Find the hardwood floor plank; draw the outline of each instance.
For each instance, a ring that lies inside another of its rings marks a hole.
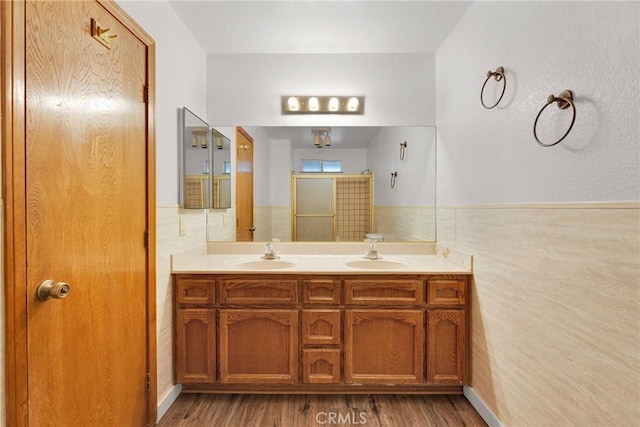
[[[403,394],[381,395],[277,395],[225,394],[185,394],[180,395],[159,423],[158,427],[288,427],[337,426],[368,427],[441,427],[445,426],[486,427],[486,424],[463,395],[409,395]]]

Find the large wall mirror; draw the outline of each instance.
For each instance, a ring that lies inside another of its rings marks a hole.
[[[230,177],[230,140],[216,129],[212,129],[207,123],[185,107],[179,110],[179,125],[180,133],[179,144],[180,148],[179,171],[180,180],[179,195],[180,207],[187,209],[208,209],[229,208],[231,204]]]
[[[435,241],[435,207],[436,131],[434,127],[421,126],[367,127],[315,127],[305,126],[283,127],[260,127],[242,126],[254,139],[254,241],[278,240],[283,241],[362,241],[367,238],[385,241],[418,242]],[[208,239],[219,234],[215,222],[209,225]],[[236,165],[230,164],[229,170],[232,175]]]

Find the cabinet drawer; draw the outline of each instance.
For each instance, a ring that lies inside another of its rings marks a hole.
[[[178,277],[176,285],[176,299],[178,304],[192,304],[205,305],[215,303],[215,280],[194,278],[184,278]]]
[[[309,384],[336,384],[340,382],[340,349],[305,349],[302,354],[303,372],[303,382]]]
[[[341,340],[341,316],[339,310],[302,310],[302,342],[306,345],[339,345]]]
[[[340,304],[340,280],[335,280],[313,279],[311,280],[304,280],[302,286],[302,293],[303,303],[308,304]]]
[[[424,293],[422,280],[413,280],[374,279],[370,280],[345,280],[345,304],[362,305],[382,306],[389,305],[421,305],[424,301]]]
[[[272,279],[252,280],[232,279],[232,280],[220,280],[220,303],[225,304],[251,304],[255,305],[284,304],[294,304],[298,301],[297,292],[298,284],[297,280],[286,280]]]
[[[466,300],[466,282],[463,280],[430,280],[427,285],[428,289],[428,304],[430,305],[453,306],[464,305]]]

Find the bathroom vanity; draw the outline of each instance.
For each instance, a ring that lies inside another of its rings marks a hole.
[[[281,247],[280,259],[261,260],[257,244],[235,245],[216,249],[184,253],[173,257],[174,291],[174,355],[175,381],[183,385],[185,391],[235,392],[340,393],[462,393],[462,386],[469,383],[469,364],[468,345],[470,256],[457,263],[445,258],[435,245],[424,245],[417,254],[401,254],[390,244],[379,249],[383,258],[378,260],[363,259],[359,251],[364,245],[347,245],[331,255],[313,255],[315,244],[301,246]]]

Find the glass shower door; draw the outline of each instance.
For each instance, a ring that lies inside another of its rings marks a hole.
[[[294,238],[297,241],[334,241],[334,231],[335,205],[334,203],[335,193],[334,178],[300,177],[296,177],[294,183],[295,195]]]

